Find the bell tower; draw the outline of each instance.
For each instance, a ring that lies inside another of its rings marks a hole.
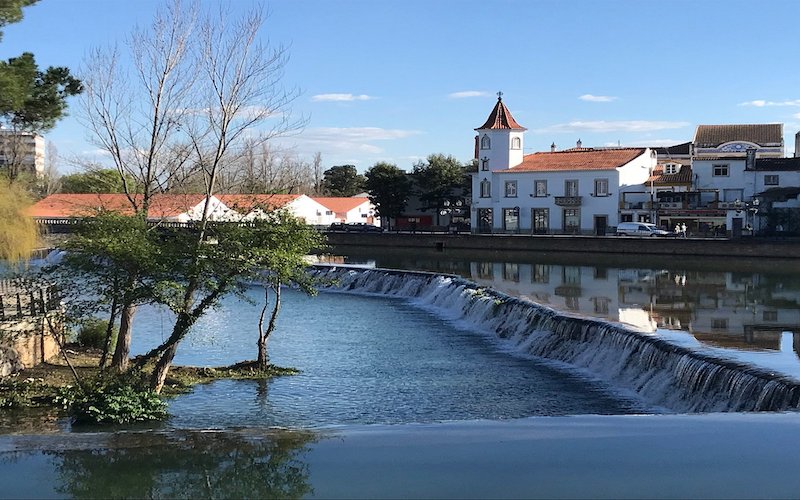
[[[518,124],[502,100],[503,92],[497,92],[498,100],[486,121],[482,126],[475,129],[477,133],[476,142],[476,148],[479,171],[487,171],[508,169],[520,164],[523,160],[524,131],[527,129]]]

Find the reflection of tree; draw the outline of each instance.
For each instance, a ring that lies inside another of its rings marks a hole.
[[[102,449],[85,449],[50,452],[55,455],[60,484],[57,491],[75,498],[164,497],[201,498],[299,498],[310,493],[308,465],[301,460],[301,456],[315,437],[313,433],[289,431],[259,435],[225,432],[178,431],[171,433],[122,433],[113,435]]]

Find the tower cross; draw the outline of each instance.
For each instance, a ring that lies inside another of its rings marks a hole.
[[[503,91],[499,91],[497,92],[498,100],[502,100]]]

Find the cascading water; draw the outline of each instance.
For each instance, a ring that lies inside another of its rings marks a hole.
[[[314,274],[329,283],[324,289],[393,296],[415,300],[452,320],[464,320],[480,330],[492,333],[507,345],[531,355],[568,364],[582,369],[617,386],[634,391],[649,402],[680,412],[753,411],[776,411],[800,408],[800,382],[744,364],[717,358],[672,344],[660,338],[596,319],[566,315],[555,310],[483,287],[460,277],[419,272],[328,266],[314,266]]]

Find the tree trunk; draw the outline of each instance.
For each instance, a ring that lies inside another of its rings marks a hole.
[[[167,375],[177,350],[177,342],[167,347],[158,360],[152,372],[150,383],[150,388],[158,394],[159,394],[163,388],[165,381]]]
[[[262,370],[266,370],[269,365],[269,359],[267,345],[270,334],[275,329],[277,317],[281,306],[281,293],[280,282],[272,287],[275,292],[276,300],[271,315],[269,323],[266,330],[263,329],[263,320],[268,304],[269,287],[265,285],[265,304],[260,316],[259,321],[258,359],[257,357],[258,366]]]
[[[107,328],[103,351],[99,364],[99,368],[104,368],[108,361],[109,352],[110,352],[114,326],[116,319],[118,304],[117,298],[115,296],[112,301],[109,320]]]
[[[132,322],[136,309],[136,305],[132,304],[124,304],[121,311],[120,326],[117,342],[110,368],[118,372],[122,372],[127,371],[129,362]]]

